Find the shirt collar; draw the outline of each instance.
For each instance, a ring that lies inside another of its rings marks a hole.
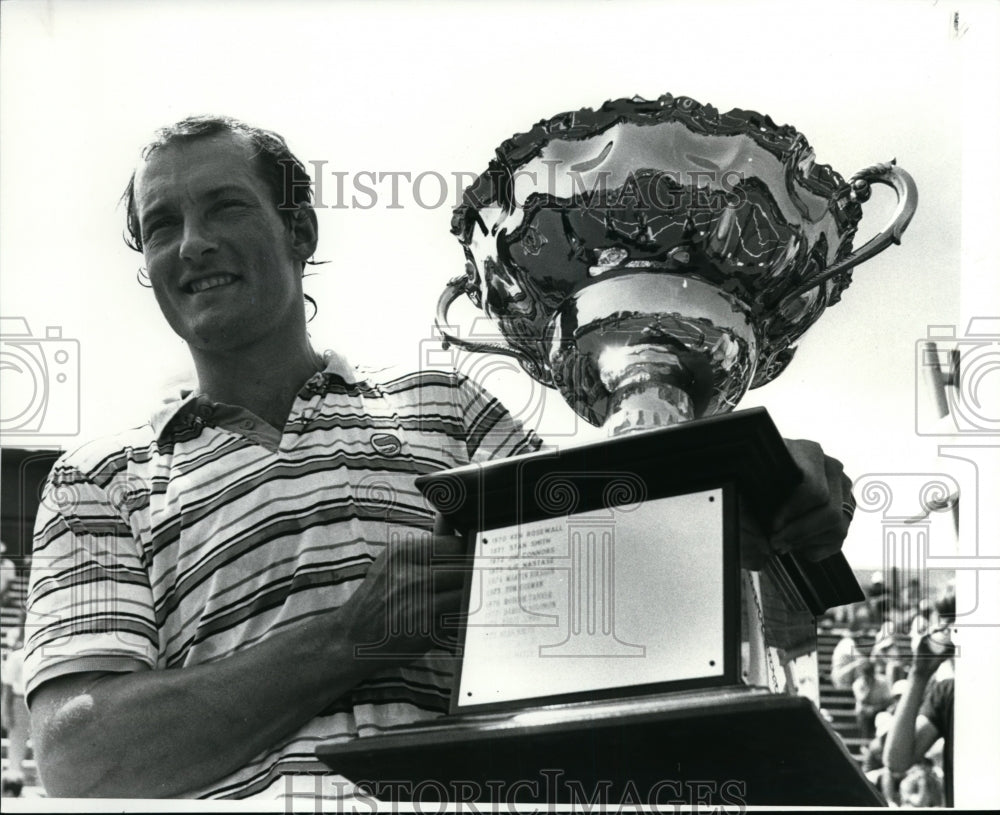
[[[205,403],[207,399],[196,387],[194,390],[182,389],[177,397],[170,397],[164,400],[164,404],[151,416],[150,423],[158,441],[168,428],[179,416],[186,415],[199,403]],[[351,366],[345,357],[332,350],[328,350],[323,353],[325,368],[312,377],[302,386],[304,390],[319,377],[332,374],[341,378],[348,384],[357,383],[363,378],[355,367]]]

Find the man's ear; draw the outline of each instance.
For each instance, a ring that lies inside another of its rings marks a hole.
[[[314,210],[309,204],[300,204],[290,219],[290,233],[292,251],[297,260],[306,261],[314,255],[318,242],[318,221]]]

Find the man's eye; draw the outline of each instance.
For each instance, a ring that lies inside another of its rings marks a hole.
[[[216,204],[215,208],[217,211],[238,209],[239,208],[246,208],[246,203],[237,199],[228,199],[220,201]]]
[[[152,222],[143,227],[143,233],[148,237],[165,230],[175,224],[175,219],[163,218]]]

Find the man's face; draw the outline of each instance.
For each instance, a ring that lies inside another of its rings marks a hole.
[[[303,333],[304,315],[301,282],[302,253],[275,207],[270,191],[252,163],[246,141],[228,133],[158,149],[137,172],[135,186],[136,210],[140,223],[146,267],[159,306],[173,330],[195,349],[206,351],[234,351],[270,341],[290,341]]]

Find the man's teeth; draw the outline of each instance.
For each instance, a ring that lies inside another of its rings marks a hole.
[[[234,277],[230,275],[222,275],[199,279],[193,282],[188,286],[192,293],[198,293],[216,287],[225,285],[234,281]]]

